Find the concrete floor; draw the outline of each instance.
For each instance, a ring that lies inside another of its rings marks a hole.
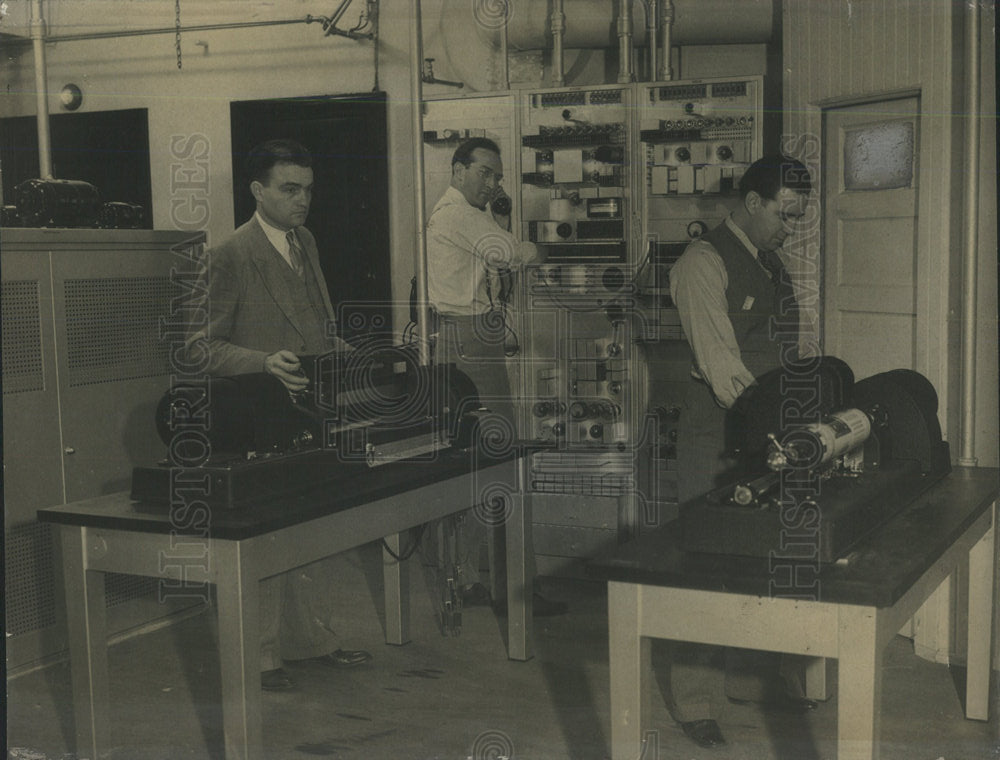
[[[526,663],[507,661],[501,625],[489,608],[466,609],[460,637],[442,637],[434,616],[433,570],[415,568],[412,590],[412,642],[402,648],[383,645],[377,550],[371,545],[341,556],[345,583],[337,592],[345,611],[343,625],[344,647],[366,647],[376,656],[372,664],[350,671],[332,671],[314,667],[290,667],[300,686],[296,692],[264,694],[263,729],[267,757],[282,760],[316,758],[492,760],[600,760],[610,755],[606,598],[603,584],[583,580],[545,579],[545,594],[571,603],[569,615],[535,622],[535,659]],[[139,635],[113,646],[109,652],[113,722],[111,760],[163,760],[223,758],[214,614],[210,609],[165,629]],[[885,660],[881,760],[1000,760],[996,717],[989,723],[967,721],[962,716],[963,673],[915,657],[909,640],[898,637],[890,645]],[[741,760],[821,760],[835,757],[836,705],[833,699],[806,717],[768,716],[749,706],[731,706],[721,725],[729,746],[701,751],[682,735],[654,694],[654,741],[643,760],[734,758]],[[66,760],[74,757],[69,664],[61,663],[8,680],[7,739],[11,759]]]

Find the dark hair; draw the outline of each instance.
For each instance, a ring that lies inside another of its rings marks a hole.
[[[476,137],[468,140],[459,145],[452,157],[452,167],[457,163],[461,163],[467,167],[472,163],[472,152],[477,149],[483,149],[500,155],[500,148],[493,140],[483,137]]]
[[[745,198],[749,192],[754,191],[767,200],[774,200],[782,187],[807,194],[813,189],[810,172],[804,164],[796,159],[780,154],[761,157],[749,167],[739,182],[740,198]]]
[[[313,163],[312,156],[306,148],[296,141],[289,139],[273,139],[258,145],[251,149],[247,157],[247,173],[251,181],[258,181],[264,184],[268,182],[271,170],[277,163],[289,163],[304,167],[311,168]]]

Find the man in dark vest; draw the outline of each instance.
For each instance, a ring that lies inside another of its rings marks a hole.
[[[334,314],[320,264],[315,238],[304,225],[310,206],[313,187],[312,157],[303,146],[291,140],[271,140],[251,149],[247,164],[251,191],[257,203],[254,216],[206,254],[203,308],[208,312],[208,325],[189,334],[186,349],[193,362],[207,356],[207,372],[215,377],[264,372],[275,376],[292,394],[304,392],[309,382],[299,358],[351,347],[334,334]],[[290,674],[282,667],[285,661],[308,660],[334,668],[349,668],[372,660],[368,651],[341,649],[333,624],[337,613],[330,590],[336,581],[336,566],[329,560],[321,560],[260,583],[261,683],[265,690],[283,690],[295,687]]]
[[[726,437],[726,413],[758,377],[797,355],[798,309],[789,276],[777,253],[797,221],[804,217],[812,184],[808,170],[800,161],[777,154],[753,162],[739,182],[740,201],[729,217],[719,226],[690,244],[670,272],[671,291],[694,361],[682,413],[677,452],[679,501],[684,502],[735,480],[737,462],[728,449]],[[674,643],[657,646],[658,674],[668,708],[690,738],[703,747],[725,743],[715,719],[726,700],[755,701],[800,712],[816,704],[790,696],[773,657],[740,650]],[[715,660],[725,659],[725,676]]]

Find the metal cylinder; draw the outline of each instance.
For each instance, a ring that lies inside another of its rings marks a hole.
[[[852,408],[830,414],[821,421],[790,432],[783,437],[779,445],[768,454],[767,464],[773,471],[788,468],[814,468],[827,463],[864,443],[871,434],[871,420],[867,413],[859,409]]]
[[[505,14],[485,12],[494,5],[486,3],[471,3],[466,0],[443,0],[438,21],[438,27],[448,66],[471,91],[503,90],[500,74],[504,69],[501,59],[502,31],[511,52],[549,49],[551,42],[550,0],[520,0],[515,4],[501,4],[512,10]],[[749,3],[744,0],[673,0],[663,7],[674,9],[673,22],[665,24],[661,14],[661,30],[665,25],[669,34],[668,45],[738,44],[767,43],[773,38],[774,0]],[[573,0],[571,16],[561,41],[563,50],[615,48],[619,4],[601,0]],[[646,23],[633,24],[631,45],[648,45]],[[661,72],[670,68],[669,47],[661,44],[658,56]],[[631,0],[630,13],[633,20],[645,13],[643,5],[648,0]]]
[[[427,277],[427,251],[424,215],[426,191],[424,172],[424,155],[421,137],[423,133],[422,78],[421,74],[423,57],[421,3],[417,0],[411,30],[410,42],[411,64],[411,110],[414,144],[414,241],[416,248],[416,280],[418,323],[418,347],[420,364],[424,366],[430,364],[429,330],[430,312]]]
[[[979,4],[972,2],[966,7],[967,67],[967,91],[968,113],[965,127],[966,165],[964,203],[965,208],[963,289],[964,297],[961,334],[962,352],[961,431],[959,463],[965,466],[975,466],[979,460],[975,457],[977,328],[979,323],[977,286],[978,282],[979,189],[978,182],[980,170],[980,73]]]
[[[52,177],[51,144],[48,106],[47,71],[45,52],[45,25],[42,13],[42,0],[33,0],[31,6],[32,12],[30,26],[34,57],[34,70],[36,89],[36,110],[38,141],[39,171],[41,177],[47,179]]]
[[[620,12],[617,23],[617,32],[619,44],[619,66],[618,83],[628,83],[634,80],[632,58],[633,44],[632,23],[633,17],[631,0],[620,0]]]
[[[672,0],[661,0],[661,10],[659,24],[661,35],[661,61],[659,73],[657,78],[661,81],[668,81],[673,79],[672,68],[672,58],[671,54],[673,41],[673,31],[676,14]]]
[[[563,41],[566,29],[565,16],[563,8],[563,0],[553,0],[551,23],[552,45],[552,79],[553,85],[559,87],[564,85],[564,64]]]

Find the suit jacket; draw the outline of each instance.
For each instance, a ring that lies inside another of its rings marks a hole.
[[[254,216],[220,244],[207,252],[199,302],[208,320],[188,334],[186,348],[190,364],[205,362],[205,370],[209,375],[224,376],[263,371],[265,356],[285,348],[299,355],[316,350],[305,345],[303,326],[298,323],[293,292],[287,284],[287,264],[271,243]],[[295,230],[304,250],[306,267],[315,279],[322,297],[324,310],[332,328],[334,313],[319,261],[315,238],[306,228],[300,227]],[[347,348],[347,344],[335,337],[330,347]]]

